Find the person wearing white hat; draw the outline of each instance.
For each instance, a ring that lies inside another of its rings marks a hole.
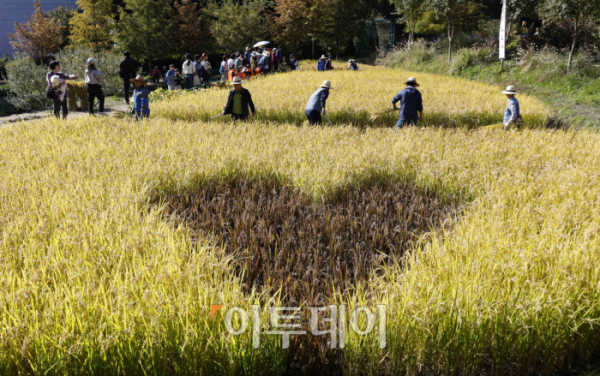
[[[348,62],[349,66],[349,69],[353,71],[358,71],[358,67],[354,60],[352,59],[351,58]]]
[[[518,101],[514,95],[519,93],[516,91],[516,87],[511,85],[506,88],[507,89],[501,92],[506,95],[508,99],[508,104],[505,112],[503,121],[505,130],[509,130],[513,125],[519,129],[522,125],[522,120],[520,114],[520,106]]]
[[[330,81],[326,80],[312,95],[309,100],[306,107],[305,112],[310,124],[315,126],[315,124],[320,125],[322,121],[321,114],[326,116],[326,102],[329,96],[329,91],[333,88]]]
[[[99,112],[104,112],[104,106],[105,98],[101,86],[104,81],[104,76],[96,67],[97,60],[93,58],[89,58],[87,62],[87,67],[85,73],[85,81],[87,89],[88,111],[89,114],[94,115],[94,102],[97,97],[99,104]]]
[[[238,120],[242,121],[246,121],[250,115],[254,116],[256,111],[250,92],[246,89],[242,87],[243,82],[239,76],[235,76],[230,84],[233,85],[234,89],[230,91],[226,105],[222,113],[224,115],[232,115],[232,119],[237,122]]]
[[[328,58],[324,55],[322,55],[318,61],[317,64],[317,71],[326,71],[327,59]]]
[[[130,80],[135,86],[133,97],[133,102],[134,108],[133,108],[137,118],[148,118],[150,113],[149,104],[149,94],[148,90],[145,85],[145,78],[141,75],[139,75],[135,78]]]
[[[262,57],[259,62],[261,70],[262,73],[265,74],[270,72],[272,63],[271,60],[270,53],[269,51],[265,51]]]
[[[420,86],[417,82],[416,78],[411,77],[405,82],[406,88],[401,91],[393,98],[392,103],[395,110],[399,110],[395,103],[401,102],[399,117],[396,124],[396,129],[402,128],[405,125],[415,125],[418,121],[422,121],[423,117],[423,102],[421,93],[416,88]]]

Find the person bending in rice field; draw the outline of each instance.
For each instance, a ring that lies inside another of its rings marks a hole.
[[[508,99],[508,103],[507,107],[505,111],[503,123],[504,123],[504,128],[507,132],[513,126],[519,129],[521,128],[523,123],[520,113],[520,106],[518,101],[514,95],[519,93],[516,90],[515,86],[508,86],[502,93],[506,95]]]
[[[134,83],[135,87],[133,98],[134,111],[138,120],[141,118],[148,118],[150,113],[149,106],[149,99],[148,90],[145,85],[145,81],[143,75],[139,75],[134,79],[129,80]]]
[[[243,82],[239,76],[235,76],[230,84],[234,86],[234,89],[230,91],[227,102],[222,114],[225,115],[232,114],[232,119],[236,122],[240,120],[245,122],[249,116],[254,116],[256,112],[255,107],[250,92],[246,89],[242,87]]]
[[[423,115],[423,106],[422,95],[416,88],[420,86],[417,82],[416,78],[411,77],[405,82],[406,88],[398,93],[393,99],[392,102],[394,110],[398,110],[396,103],[400,101],[401,104],[399,117],[395,127],[399,129],[407,125],[416,125],[418,121],[422,121]]]
[[[307,117],[310,125],[321,125],[322,120],[321,115],[326,115],[326,111],[325,107],[329,94],[329,90],[332,89],[330,81],[324,81],[323,85],[313,93],[308,102],[305,111]]]

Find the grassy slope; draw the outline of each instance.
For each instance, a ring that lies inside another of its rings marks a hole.
[[[506,61],[502,70],[498,61],[491,64],[478,64],[470,65],[463,69],[448,65],[446,55],[437,55],[432,59],[422,62],[416,62],[412,59],[399,59],[401,53],[389,56],[379,63],[411,70],[442,74],[449,74],[477,81],[502,85],[517,85],[520,91],[537,97],[552,107],[559,118],[575,126],[600,126],[600,113],[597,109],[600,103],[600,71],[597,67],[589,66],[575,70],[567,76],[564,59],[553,55],[547,62],[519,65],[514,61]],[[459,52],[454,60],[460,58]]]

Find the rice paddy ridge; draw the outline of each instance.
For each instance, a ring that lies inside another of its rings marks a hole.
[[[391,99],[404,87],[403,83],[410,75],[418,78],[424,102],[424,126],[463,127],[470,128],[501,123],[506,103],[499,87],[458,78],[379,67],[360,65],[361,70],[355,72],[342,69],[325,72],[306,70],[258,77],[246,81],[245,86],[251,93],[257,108],[257,120],[301,124],[306,120],[304,109],[310,96],[324,80],[331,80],[333,87],[328,102],[328,115],[335,124],[352,124],[358,126],[394,126],[398,112],[385,113],[385,109],[391,109]],[[204,121],[221,113],[227,98],[227,91],[215,88],[151,104],[153,117],[177,120]],[[535,98],[520,94],[521,112],[527,127],[543,127],[552,113],[547,107]],[[215,121],[228,122],[230,117],[224,116]],[[302,69],[312,66],[312,61],[302,64]]]

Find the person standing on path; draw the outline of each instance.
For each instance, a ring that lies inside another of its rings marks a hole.
[[[124,59],[120,63],[120,68],[119,75],[123,80],[124,94],[125,101],[128,105],[130,100],[129,96],[131,81],[130,83],[130,79],[135,76],[137,68],[137,64],[136,60],[130,57],[130,52],[125,50],[124,55]]]
[[[219,72],[221,75],[221,80],[222,82],[226,82],[227,81],[228,73],[227,56],[225,55],[223,55],[222,60],[220,67]]]
[[[142,118],[148,118],[150,113],[149,106],[149,95],[148,90],[145,85],[145,81],[143,75],[139,75],[130,81],[135,84],[135,88],[133,98],[133,108],[135,113],[138,120]]]
[[[88,114],[94,115],[94,100],[97,98],[99,102],[99,112],[104,112],[104,106],[105,98],[102,89],[102,84],[104,81],[104,76],[96,67],[97,60],[93,58],[89,58],[87,62],[88,63],[87,68],[85,72],[85,82],[87,86]]]
[[[203,53],[201,59],[201,64],[204,69],[204,76],[200,78],[202,78],[204,83],[207,83],[211,81],[212,67],[209,61],[208,62],[209,57],[207,53]]]
[[[62,107],[62,113],[63,119],[66,119],[68,114],[67,99],[67,80],[74,80],[79,77],[76,75],[67,75],[61,72],[60,71],[60,63],[57,61],[52,61],[49,65],[51,71],[47,74],[46,79],[48,84],[47,89],[52,89],[54,92],[53,102],[54,114],[57,118],[60,118],[60,112]]]
[[[422,95],[416,88],[420,86],[417,82],[416,78],[411,77],[405,82],[406,88],[401,91],[393,98],[392,103],[395,110],[398,110],[396,104],[399,100],[401,103],[400,112],[398,120],[396,124],[396,129],[400,129],[405,125],[416,125],[418,121],[422,121],[423,117],[423,106]]]
[[[507,107],[505,111],[503,123],[504,123],[504,130],[509,131],[513,126],[520,130],[523,124],[520,112],[520,105],[518,101],[515,96],[518,93],[515,86],[508,86],[505,91],[501,92],[506,95],[508,99],[508,103]]]
[[[192,62],[191,58],[191,54],[187,53],[185,57],[186,59],[187,60],[183,63],[182,70],[183,75],[184,73],[185,81],[185,86],[187,90],[192,89],[194,81],[194,77],[196,73],[196,70],[194,62]]]
[[[330,81],[327,80],[313,93],[308,102],[305,111],[307,117],[310,125],[321,125],[322,121],[321,114],[326,116],[326,102],[329,96],[329,91],[332,89]]]
[[[176,75],[175,66],[171,63],[170,68],[166,73],[165,76],[165,81],[168,87],[169,92],[170,91],[175,91],[176,89]]]
[[[246,89],[242,87],[243,82],[240,77],[234,77],[232,82],[229,84],[234,86],[234,89],[230,91],[227,102],[222,114],[225,115],[231,114],[233,120],[237,122],[239,120],[245,122],[249,116],[254,116],[256,112],[255,107],[250,92]]]

